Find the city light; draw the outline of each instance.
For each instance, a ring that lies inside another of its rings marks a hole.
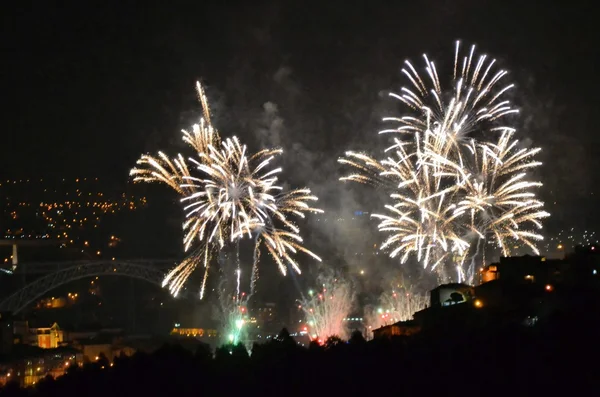
[[[476,308],[480,308],[483,307],[483,302],[481,300],[477,299],[474,301],[474,305]]]
[[[51,183],[47,185],[42,184],[43,179],[35,180],[21,180],[7,181],[6,185],[0,184],[1,193],[7,204],[4,212],[12,220],[18,222],[18,227],[6,228],[1,231],[5,239],[59,239],[60,248],[75,248],[86,254],[92,254],[98,251],[99,246],[91,248],[91,242],[80,239],[78,233],[98,229],[104,217],[126,211],[133,211],[146,205],[147,201],[145,197],[135,197],[122,193],[105,197],[105,193],[98,191],[99,187],[94,184],[99,178],[82,178],[80,179],[62,179],[63,184]],[[105,238],[114,237],[109,242],[109,248],[121,241],[113,234]],[[37,219],[35,229],[30,228],[27,219]],[[105,244],[96,240],[93,244]],[[90,180],[87,184],[82,182]],[[21,225],[21,220],[26,223]]]

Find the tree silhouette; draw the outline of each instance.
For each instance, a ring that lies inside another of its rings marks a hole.
[[[238,344],[232,347],[231,352],[232,358],[240,363],[245,363],[248,361],[249,357],[248,352],[246,348],[242,343],[238,343]]]
[[[210,361],[211,358],[212,360],[212,354],[210,346],[208,344],[202,343],[196,349],[194,357],[198,360],[204,362]]]
[[[329,349],[330,348],[337,346],[339,344],[343,343],[343,340],[339,337],[337,335],[333,335],[329,337],[328,337],[324,344],[325,348]]]
[[[283,328],[278,335],[276,339],[276,341],[280,343],[283,347],[292,348],[296,347],[297,344],[295,340],[291,337],[289,332],[287,328]]]
[[[350,345],[362,345],[366,344],[366,340],[363,335],[359,330],[354,330],[356,331],[353,331],[349,340]]]
[[[97,364],[98,366],[107,368],[110,364],[109,360],[108,359],[104,353],[100,353],[98,357]]]

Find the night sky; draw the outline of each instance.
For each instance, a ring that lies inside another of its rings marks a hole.
[[[179,131],[197,121],[200,113],[193,85],[198,78],[205,83],[217,126],[224,136],[236,134],[254,148],[264,145],[280,145],[287,151],[283,174],[291,183],[311,186],[322,196],[325,209],[364,206],[369,202],[361,191],[351,191],[337,182],[337,157],[349,148],[381,149],[376,132],[381,128],[380,118],[398,108],[386,93],[401,88],[400,64],[407,58],[419,61],[424,51],[440,62],[451,61],[456,38],[497,58],[518,87],[512,99],[522,111],[516,122],[522,140],[543,148],[544,167],[538,174],[545,185],[541,193],[554,217],[547,223],[550,229],[592,224],[596,221],[594,192],[598,183],[597,124],[599,78],[595,70],[597,25],[593,2],[553,2],[448,0],[427,2],[392,1],[184,2],[60,2],[48,1],[3,3],[1,33],[2,143],[0,147],[0,179],[46,176],[100,176],[104,183],[122,186],[128,182],[128,172],[141,152],[161,150],[172,153],[184,150]]]

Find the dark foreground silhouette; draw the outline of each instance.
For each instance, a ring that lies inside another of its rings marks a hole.
[[[599,347],[598,305],[579,302],[577,306],[557,313],[531,327],[520,326],[466,331],[447,329],[424,333],[411,337],[402,337],[367,342],[357,332],[346,342],[332,337],[323,347],[314,344],[307,348],[300,347],[284,332],[278,339],[266,344],[255,346],[250,357],[243,346],[225,346],[217,350],[214,356],[208,349],[200,348],[195,354],[176,345],[167,345],[150,355],[142,353],[116,359],[112,367],[104,360],[78,368],[71,368],[66,375],[55,380],[48,378],[38,383],[35,388],[24,390],[11,383],[0,391],[0,396],[167,396],[371,396],[383,393],[387,395],[429,395],[444,394],[503,395],[533,393],[537,395],[577,394],[586,391],[597,390],[600,382],[598,359]]]

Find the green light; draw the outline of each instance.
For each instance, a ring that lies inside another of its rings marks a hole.
[[[311,297],[314,293],[313,290],[309,290],[308,292]]]
[[[234,339],[234,335],[233,334],[229,334],[229,341],[233,343]]]
[[[236,326],[239,330],[240,329],[242,328],[244,324],[244,320],[243,319],[239,319],[237,320],[236,321]]]
[[[383,312],[382,308],[379,308],[378,311],[379,314],[383,313]]]

